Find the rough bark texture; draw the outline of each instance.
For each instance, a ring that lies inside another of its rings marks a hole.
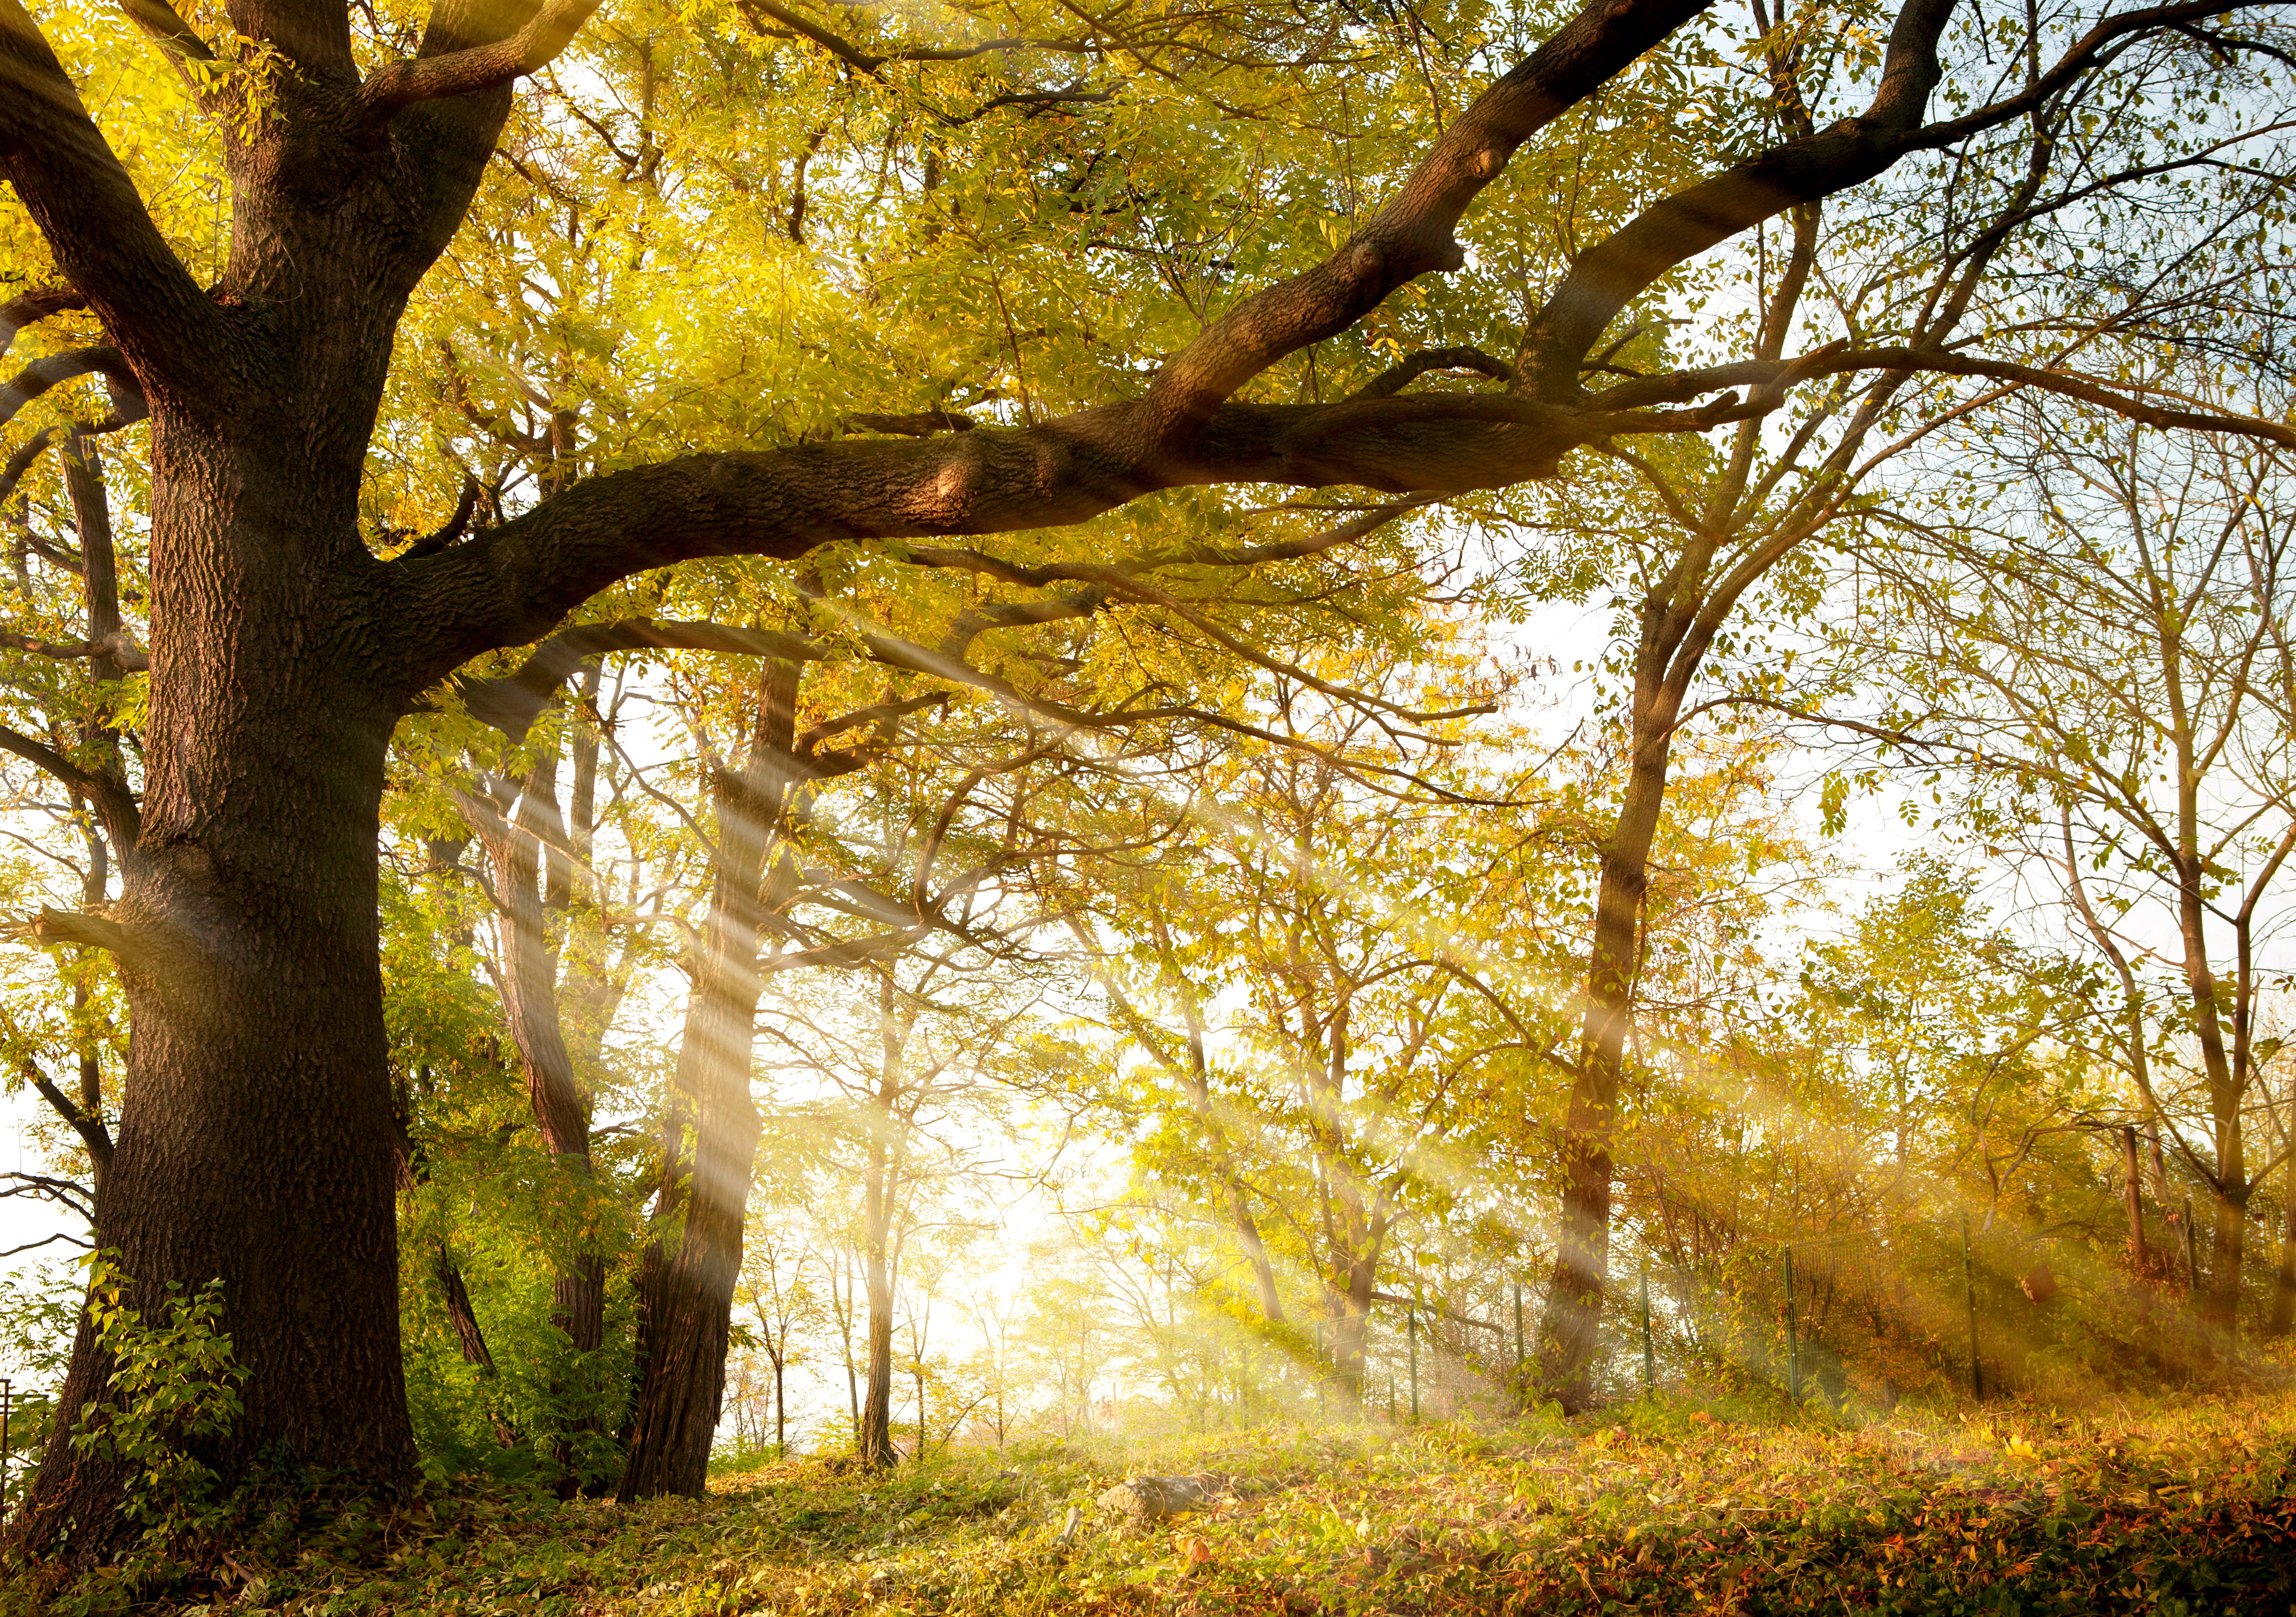
[[[632,1438],[618,1495],[624,1501],[668,1493],[701,1497],[722,1402],[725,1361],[760,1120],[750,1087],[769,855],[798,764],[792,751],[800,666],[774,660],[760,682],[753,731],[739,772],[719,776],[713,787],[717,832],[711,891],[665,1127],[663,1172],[653,1216],[659,1233],[644,1255],[639,1283],[640,1356]]]

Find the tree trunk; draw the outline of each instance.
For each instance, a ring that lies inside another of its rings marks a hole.
[[[376,937],[378,814],[394,706],[359,674],[379,602],[365,598],[372,576],[297,562],[308,553],[357,547],[357,469],[310,465],[316,427],[283,443],[270,423],[250,445],[163,421],[155,434],[152,578],[152,677],[140,822],[119,810],[122,896],[111,915],[131,1028],[119,1128],[95,1212],[99,1245],[117,1250],[128,1303],[154,1325],[166,1319],[167,1287],[223,1280],[223,1327],[243,1369],[243,1415],[204,1455],[227,1488],[256,1460],[346,1474],[388,1491],[417,1478],[400,1367],[393,1113]],[[12,1536],[36,1550],[67,1534],[71,1561],[92,1562],[123,1546],[135,1530],[119,1509],[129,1471],[71,1450],[74,1424],[105,1394],[112,1366],[83,1319],[39,1478]]]
[[[489,796],[459,794],[463,815],[486,850],[493,876],[504,1012],[527,1084],[531,1115],[555,1170],[571,1180],[578,1197],[593,1193],[594,1168],[589,1134],[591,1104],[566,1041],[559,994],[559,953],[550,933],[550,887],[562,858],[550,850],[564,831],[556,797],[556,756],[554,749],[516,789],[497,782]],[[570,1360],[554,1384],[562,1435],[553,1449],[561,1498],[574,1498],[595,1458],[578,1453],[577,1443],[603,1427],[595,1379],[604,1324],[604,1258],[587,1239],[578,1235],[570,1250],[559,1254],[553,1278],[553,1325],[565,1336]],[[585,1230],[591,1222],[585,1209],[574,1221]]]
[[[775,1373],[775,1400],[776,1431],[776,1459],[786,1459],[785,1368],[782,1355],[776,1353],[773,1359]]]
[[[890,1234],[894,1196],[885,1141],[873,1139],[865,1189],[865,1280],[866,1294],[866,1372],[857,1434],[857,1452],[864,1464],[873,1468],[891,1467],[896,1459],[890,1432],[890,1384],[892,1377],[893,1280]]]
[[[2218,1347],[2230,1352],[2237,1332],[2237,1315],[2245,1263],[2248,1190],[2244,1183],[2238,1190],[2211,1197],[2214,1217],[2209,1282],[2204,1293],[2203,1318],[2219,1335]]]
[[[750,1086],[767,860],[795,765],[791,755],[799,666],[774,660],[761,673],[753,729],[739,775],[720,775],[713,784],[718,834],[710,904],[677,1063],[653,1222],[660,1232],[644,1254],[639,1284],[642,1351],[631,1442],[619,1494],[623,1502],[669,1493],[700,1498],[722,1402],[725,1366],[760,1119]]]
[[[1333,1323],[1332,1347],[1332,1374],[1347,1409],[1360,1417],[1365,1397],[1370,1313],[1375,1287],[1376,1261],[1361,1257],[1349,1265],[1347,1288],[1333,1296],[1340,1308]]]
[[[1678,695],[1647,675],[1636,687],[1628,780],[1611,839],[1605,849],[1596,906],[1578,1059],[1563,1127],[1562,1149],[1565,1182],[1558,1229],[1556,1262],[1540,1327],[1540,1384],[1567,1410],[1581,1410],[1592,1399],[1589,1379],[1606,1287],[1613,1169],[1611,1148],[1641,938],[1641,924],[1649,861],[1663,803]]]
[[[2128,1229],[2128,1249],[2132,1270],[2141,1278],[2148,1274],[2149,1265],[2144,1226],[2140,1160],[2134,1125],[2123,1125],[2120,1131],[2124,1176],[2124,1203]]]
[[[2266,1334],[2275,1338],[2286,1336],[2296,1323],[2296,1155],[2291,1155],[2285,1172],[2280,1250]]]

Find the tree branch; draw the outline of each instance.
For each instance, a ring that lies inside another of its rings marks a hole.
[[[648,649],[703,650],[769,657],[789,661],[817,661],[831,654],[816,643],[775,632],[701,622],[664,622],[636,618],[571,626],[541,643],[513,674],[458,682],[468,713],[504,733],[513,743],[521,741],[562,683],[590,658],[611,653]]]
[[[1924,372],[1987,378],[2080,400],[2155,428],[2174,428],[2247,437],[2296,449],[2296,429],[2259,418],[2158,404],[2074,372],[1994,360],[1946,349],[1907,347],[1853,348],[1840,342],[1791,361],[1756,361],[1641,379],[1607,390],[1589,402],[1595,409],[1627,411],[1640,404],[1690,398],[1726,384],[1752,385],[1757,391],[1744,406],[1733,406],[1734,414],[1751,414],[1775,405],[1786,388],[1801,381],[1856,371]]]
[[[133,847],[140,827],[140,810],[131,792],[117,782],[82,767],[52,747],[8,726],[0,725],[0,749],[21,758],[85,795],[96,810],[117,846]]]
[[[1416,352],[1348,396],[1351,401],[1392,396],[1430,371],[1476,373],[1503,382],[1513,380],[1513,366],[1472,347],[1457,347]]]
[[[371,132],[380,131],[401,110],[419,102],[453,98],[504,86],[541,69],[562,53],[596,8],[599,0],[547,0],[518,32],[506,39],[427,57],[391,61],[377,69],[360,87],[353,106],[354,127]]]
[[[78,1134],[88,1153],[99,1181],[109,1172],[114,1147],[112,1139],[102,1117],[87,1113],[78,1107],[28,1058],[20,1063],[20,1070],[59,1116]]]
[[[60,945],[101,948],[124,959],[135,953],[135,938],[130,929],[107,918],[82,912],[62,911],[45,907],[24,925],[24,934],[43,946]]]
[[[75,289],[68,286],[53,286],[30,290],[0,306],[0,355],[4,355],[20,329],[62,312],[86,308],[86,298]]]
[[[0,385],[0,424],[5,424],[31,402],[63,382],[86,374],[102,373],[135,388],[135,380],[119,351],[108,344],[52,355],[32,362],[7,383]]]
[[[2225,12],[2226,0],[2193,0],[2128,12],[2098,24],[2025,93],[1949,121],[1923,127],[1920,121],[1940,73],[1935,48],[1956,0],[1907,0],[1896,19],[1879,86],[1866,113],[1784,143],[1659,203],[1581,255],[1529,328],[1518,363],[1538,396],[1560,402],[1578,396],[1578,363],[1620,312],[1665,274],[1730,237],[1795,206],[1817,201],[1874,177],[1911,151],[1944,146],[2025,117],[2069,86],[2097,61],[2106,46],[2131,34]]]
[[[1522,143],[1708,7],[1709,0],[1593,0],[1523,61],[1476,100],[1438,140],[1393,198],[1324,264],[1250,297],[1216,321],[1159,372],[1145,402],[1152,429],[1160,440],[1202,422],[1241,387],[1285,355],[1347,330],[1397,289],[1423,274],[1462,267],[1465,255],[1452,233],[1469,204],[1494,180]]]
[[[11,499],[41,453],[60,437],[94,437],[114,432],[148,417],[148,405],[144,395],[133,386],[111,376],[110,389],[113,409],[102,419],[90,422],[74,422],[69,427],[50,427],[37,434],[0,465],[0,507]],[[49,546],[29,541],[45,554],[53,554]]]
[[[121,10],[171,55],[207,61],[215,61],[215,53],[200,36],[165,0],[119,0]]]
[[[98,657],[111,657],[123,671],[145,671],[150,667],[149,655],[121,634],[98,641],[57,641],[10,631],[0,631],[0,649],[12,649],[59,660],[73,660]]]
[[[0,1],[0,167],[41,232],[61,271],[95,314],[145,392],[159,385],[193,388],[219,312],[197,286],[160,233],[127,174],[89,116],[73,84],[20,0]]]

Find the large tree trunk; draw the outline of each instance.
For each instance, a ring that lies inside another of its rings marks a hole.
[[[640,1279],[641,1356],[632,1438],[619,1494],[624,1501],[668,1493],[701,1497],[722,1402],[725,1365],[760,1118],[750,1088],[754,1028],[760,991],[759,960],[767,860],[795,766],[792,752],[799,666],[777,661],[767,664],[743,767],[715,784],[718,837],[711,896],[676,1074],[654,1221],[663,1231],[644,1253]]]
[[[99,1242],[117,1251],[129,1303],[152,1324],[166,1319],[168,1287],[220,1280],[234,1359],[246,1371],[243,1415],[207,1456],[228,1486],[258,1455],[394,1488],[416,1478],[399,1359],[393,1113],[375,937],[378,813],[394,706],[359,677],[376,613],[369,574],[317,562],[357,547],[357,444],[331,445],[324,426],[283,437],[274,421],[244,423],[245,443],[161,420],[154,432],[152,695],[140,827],[121,849],[123,895],[109,920],[77,928],[116,945],[132,1025],[116,1147],[96,1208]],[[45,1459],[15,1539],[36,1548],[66,1535],[73,1561],[99,1559],[134,1533],[118,1507],[132,1479],[122,1466],[74,1453],[69,1433],[106,1390],[112,1365],[83,1320]]]

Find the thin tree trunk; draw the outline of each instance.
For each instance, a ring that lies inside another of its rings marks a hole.
[[[2149,1264],[2144,1226],[2140,1160],[2134,1125],[2123,1125],[2120,1131],[2124,1174],[2124,1203],[2128,1229],[2128,1248],[2132,1271],[2142,1277],[2148,1273]]]
[[[2286,1336],[2296,1323],[2296,1153],[2292,1153],[2284,1170],[2282,1233],[2273,1294],[2266,1334],[2273,1338]]]
[[[1637,688],[1628,780],[1601,871],[1578,1062],[1562,1136],[1565,1181],[1558,1229],[1556,1262],[1541,1324],[1538,1368],[1542,1385],[1567,1411],[1585,1409],[1592,1396],[1589,1376],[1606,1288],[1613,1170],[1611,1151],[1639,951],[1649,858],[1662,809],[1677,699],[1647,677]]]
[[[502,997],[537,1131],[556,1170],[586,1198],[594,1178],[589,1134],[590,1098],[578,1079],[564,1035],[559,995],[558,953],[551,937],[547,886],[560,860],[549,848],[562,823],[556,804],[556,758],[554,751],[531,771],[512,799],[501,786],[489,796],[462,793],[463,813],[488,853],[497,906]],[[571,1498],[584,1486],[588,1461],[577,1449],[604,1426],[594,1382],[604,1324],[604,1260],[592,1240],[578,1235],[570,1249],[559,1254],[554,1276],[552,1323],[565,1337],[569,1359],[553,1389],[561,1404],[561,1438],[553,1450],[561,1498]]]
[[[893,1281],[890,1235],[894,1197],[888,1145],[881,1134],[872,1141],[865,1183],[864,1277],[866,1293],[866,1368],[857,1432],[857,1452],[864,1464],[876,1469],[891,1466],[896,1459],[890,1432],[890,1384],[892,1375]]]
[[[768,856],[796,766],[792,753],[800,666],[776,659],[764,666],[753,726],[742,769],[714,786],[718,839],[709,908],[676,1073],[653,1220],[662,1230],[642,1258],[638,1300],[644,1324],[632,1438],[619,1494],[623,1502],[669,1493],[701,1497],[722,1401],[725,1363],[760,1122],[750,1084]]]

